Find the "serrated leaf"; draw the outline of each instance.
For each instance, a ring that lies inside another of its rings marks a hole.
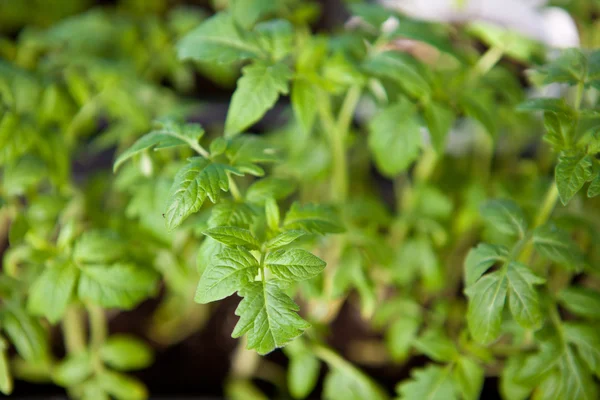
[[[208,221],[208,225],[211,227],[224,226],[248,227],[252,222],[255,217],[255,212],[251,207],[244,203],[240,203],[232,201],[221,201],[213,206],[211,209],[211,214]]]
[[[117,400],[143,400],[147,398],[148,394],[146,388],[141,382],[134,378],[123,374],[107,370],[105,370],[97,374],[96,380],[101,388],[112,396]]]
[[[511,262],[508,267],[506,276],[508,280],[509,302],[509,307],[513,316],[518,323],[525,328],[530,329],[537,328],[541,325],[542,319],[538,295],[533,285],[539,285],[544,283],[545,279],[539,277],[533,274],[526,265],[515,262]]]
[[[415,348],[428,357],[438,362],[448,362],[453,361],[455,357],[459,354],[453,342],[440,331],[436,329],[428,329],[425,333],[415,340],[414,344]]]
[[[588,188],[587,195],[590,198],[596,197],[596,196],[600,195],[600,174],[597,174],[595,178],[593,179]]]
[[[293,242],[297,239],[307,234],[307,232],[300,230],[290,230],[281,233],[273,238],[267,242],[266,247],[269,249],[274,250],[280,247],[285,246]]]
[[[252,249],[256,249],[260,248],[260,244],[248,229],[241,228],[233,226],[222,226],[218,227],[212,228],[203,233],[229,246],[244,246]]]
[[[571,348],[567,347],[559,364],[560,376],[564,390],[560,398],[567,400],[594,400],[598,399],[598,390],[596,384],[583,363]]]
[[[292,73],[288,66],[282,63],[268,64],[261,61],[257,61],[243,68],[242,73],[242,77],[238,80],[237,87],[233,95],[227,115],[225,125],[226,136],[234,136],[252,125],[261,119],[268,110],[273,107],[280,94],[288,94],[288,81],[292,78]]]
[[[136,306],[140,302],[155,292],[158,279],[158,275],[155,271],[148,269],[139,267],[133,264],[119,263],[109,265],[91,265],[80,268],[80,278],[78,286],[78,296],[83,301],[88,301],[105,308],[111,308],[130,309]]]
[[[258,273],[259,266],[258,262],[254,256],[246,250],[242,248],[224,248],[204,271],[198,285],[195,297],[195,301],[203,304],[222,299],[231,295],[245,284],[251,282]]]
[[[470,250],[465,260],[465,285],[468,287],[475,283],[485,272],[495,264],[504,262],[509,254],[508,249],[503,246],[501,246],[482,243]]]
[[[174,138],[166,133],[158,132],[150,132],[139,139],[130,147],[125,151],[118,156],[114,163],[113,171],[117,171],[121,164],[122,164],[129,159],[145,150],[153,147],[158,146],[162,143],[167,142],[171,142]],[[184,144],[183,140],[180,144]]]
[[[71,261],[67,260],[55,263],[48,263],[44,271],[34,282],[30,288],[27,307],[29,312],[35,315],[46,317],[52,324],[58,323],[62,317],[72,297],[79,274],[78,270]]]
[[[415,106],[406,100],[401,100],[377,113],[369,123],[369,133],[368,144],[378,168],[385,176],[392,177],[405,170],[417,159],[421,144],[421,136],[420,127],[415,118]]]
[[[230,169],[226,165],[212,163],[204,159],[195,158],[178,172],[175,178],[172,188],[170,189],[171,195],[167,203],[167,208],[165,212],[166,223],[169,230],[171,230],[178,226],[191,214],[198,211],[207,197],[215,204],[220,198],[222,193],[229,190],[229,181],[226,171]]]
[[[277,200],[284,199],[293,193],[296,188],[295,183],[289,179],[284,179],[272,177],[268,177],[263,179],[262,179],[255,182],[249,187],[246,193],[246,198],[249,202],[261,205],[263,205],[266,200],[270,198]]]
[[[600,377],[600,333],[596,327],[579,322],[564,322],[562,327],[566,341],[572,344],[577,348],[579,356],[585,361],[591,371],[595,374]]]
[[[576,243],[572,240],[567,232],[547,224],[536,229],[533,233],[532,241],[536,250],[544,257],[569,269],[576,270],[580,268],[584,260],[584,256]]]
[[[258,57],[261,53],[261,49],[253,43],[242,36],[235,26],[232,16],[229,13],[221,12],[202,22],[202,24],[182,38],[177,45],[177,53],[179,59],[191,59],[204,62],[217,64],[224,63],[228,64],[250,58]]]
[[[151,365],[154,359],[152,348],[141,340],[131,335],[117,334],[109,337],[102,345],[99,350],[100,357],[104,363],[113,368],[120,371],[127,371],[143,369]]]
[[[565,206],[578,191],[582,188],[586,181],[591,179],[593,170],[592,165],[592,158],[588,155],[584,155],[583,157],[579,156],[569,157],[571,156],[563,156],[559,158],[559,162],[556,167],[555,176],[557,186],[561,201]]]
[[[73,257],[76,262],[83,263],[108,263],[113,262],[124,256],[126,249],[122,239],[110,232],[96,230],[84,232],[79,238],[75,244],[73,252]]]
[[[513,236],[524,237],[527,227],[527,222],[524,214],[520,207],[514,202],[510,200],[491,200],[484,204],[481,209],[481,214],[488,225],[492,228],[502,233]]]
[[[23,309],[12,307],[4,310],[0,317],[0,322],[6,335],[21,357],[26,361],[33,363],[44,362],[48,355],[49,348],[47,335],[44,329],[38,320],[27,314]]]
[[[302,129],[305,137],[311,133],[317,114],[317,88],[312,83],[305,79],[297,78],[292,82],[291,93],[291,103],[294,114]]]
[[[389,51],[376,54],[368,58],[363,65],[363,68],[369,73],[378,77],[390,79],[399,85],[413,97],[420,98],[424,96],[428,96],[431,92],[431,87],[426,77],[422,72],[424,69],[422,65],[410,56],[406,54],[398,52]]]
[[[581,317],[593,319],[600,319],[600,293],[593,289],[572,286],[564,289],[558,293],[558,300],[560,301],[561,305],[574,314]]]
[[[297,314],[299,308],[290,297],[285,294],[274,282],[251,282],[243,287],[238,293],[243,297],[235,312],[240,318],[233,331],[232,337],[237,338],[246,333],[248,340],[248,349],[254,349],[261,355],[267,354],[277,348],[282,347],[303,333],[310,325]]]
[[[573,111],[566,103],[564,99],[560,98],[533,98],[525,101],[517,106],[517,111],[538,111],[551,112],[557,114],[566,114],[570,115]]]
[[[572,48],[563,51],[560,56],[548,63],[540,70],[545,76],[544,83],[546,84],[558,82],[563,83],[567,83],[572,85],[584,80],[587,67],[587,63],[585,58],[580,49]]]
[[[480,398],[480,394],[483,386],[485,375],[484,368],[470,358],[462,356],[457,359],[455,367],[453,371],[453,379],[459,392],[463,400],[476,400]]]
[[[293,26],[289,21],[282,19],[274,19],[269,21],[261,22],[255,26],[254,31],[257,35],[256,39],[261,48],[271,55],[273,60],[278,61],[282,59],[291,52],[293,48],[294,30]]]
[[[324,270],[326,263],[318,257],[303,249],[295,249],[287,250],[281,249],[268,254],[265,260],[265,264],[276,277],[282,280],[295,282],[310,279],[318,275]]]
[[[483,344],[488,344],[496,340],[500,332],[502,321],[502,312],[504,307],[508,285],[506,277],[503,271],[496,271],[481,278],[476,283],[465,290],[465,292],[469,299],[467,319],[469,330],[476,341]]]
[[[64,387],[71,387],[79,384],[86,380],[93,372],[92,360],[88,351],[84,351],[68,356],[59,363],[53,367],[52,376],[52,380],[57,384]]]
[[[424,116],[431,139],[432,146],[438,153],[443,154],[446,144],[446,138],[448,133],[452,127],[455,119],[455,116],[451,110],[444,105],[433,102],[425,104],[424,112]]]
[[[444,368],[433,364],[431,364],[424,368],[416,369],[411,370],[411,379],[401,383],[395,388],[399,395],[399,400],[421,400],[425,399],[432,400],[459,400],[451,378],[451,369],[447,367]]]
[[[344,231],[332,209],[326,206],[315,204],[300,205],[299,203],[294,203],[287,213],[284,219],[284,228],[288,230],[303,230],[312,233],[320,234],[333,233],[339,233]]]

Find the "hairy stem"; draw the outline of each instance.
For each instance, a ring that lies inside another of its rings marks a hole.
[[[62,327],[65,345],[67,353],[71,354],[79,352],[85,349],[85,345],[84,328],[79,307],[75,306],[71,306],[66,311],[65,316],[62,322]]]

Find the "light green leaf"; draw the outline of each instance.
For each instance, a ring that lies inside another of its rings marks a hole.
[[[262,179],[255,182],[249,187],[246,193],[246,198],[249,202],[261,205],[263,205],[267,199],[271,198],[277,200],[284,199],[294,192],[296,185],[292,180],[272,177],[268,177],[263,179]]]
[[[429,329],[414,342],[415,348],[430,358],[438,362],[451,362],[459,354],[453,342],[442,332],[436,329]]]
[[[339,233],[344,231],[337,218],[332,208],[317,204],[300,205],[299,203],[293,203],[284,220],[284,228],[288,230],[303,230],[312,233],[320,234],[333,233]]]
[[[519,372],[525,361],[525,354],[518,354],[508,357],[502,370],[500,378],[500,392],[504,398],[514,400],[524,400],[529,398],[529,395],[535,385],[524,383],[519,380]]]
[[[221,12],[202,22],[202,24],[182,38],[177,45],[177,50],[178,58],[182,60],[189,59],[217,64],[224,63],[232,63],[246,59],[260,56],[262,52],[253,42],[243,37],[235,26],[232,16],[226,12]]]
[[[447,107],[441,104],[433,102],[425,104],[424,112],[424,116],[430,135],[432,144],[437,153],[443,154],[446,144],[446,138],[448,133],[452,127],[455,119],[454,113]]]
[[[120,373],[104,370],[98,374],[96,378],[98,383],[101,388],[112,396],[117,400],[143,400],[148,398],[148,394],[146,388],[141,382],[134,378]]]
[[[287,245],[293,242],[297,239],[307,234],[305,231],[299,230],[290,230],[281,233],[269,241],[266,245],[267,248],[273,250]]]
[[[508,284],[504,271],[496,271],[481,278],[476,283],[465,290],[465,292],[469,299],[467,318],[468,326],[472,336],[477,341],[483,344],[488,344],[496,340],[500,332],[502,321],[502,313],[505,303]]]
[[[421,319],[417,317],[407,316],[401,316],[398,320],[394,321],[385,332],[385,342],[388,350],[393,360],[400,362],[406,360],[409,355],[418,331],[421,325]]]
[[[267,225],[271,231],[275,232],[279,231],[280,221],[280,211],[276,201],[272,198],[265,201],[265,214]]]
[[[600,195],[600,173],[596,175],[596,176],[592,181],[588,188],[587,195],[590,198],[596,197],[596,196]]]
[[[543,256],[554,262],[573,270],[579,269],[583,263],[584,257],[577,244],[572,240],[567,232],[559,229],[551,225],[547,224],[536,229],[533,233],[533,243],[536,250]]]
[[[276,11],[276,10],[282,6],[277,1],[267,0],[232,0],[229,2],[231,11],[236,22],[237,22],[242,26],[246,28],[250,27],[256,23],[259,19]]]
[[[13,388],[13,379],[11,374],[8,356],[8,345],[4,339],[0,335],[0,392],[7,396],[11,395]]]
[[[220,201],[211,208],[211,214],[207,224],[211,227],[225,226],[248,227],[252,222],[255,216],[254,210],[246,204],[232,201]]]
[[[421,72],[425,70],[419,62],[407,54],[393,51],[389,51],[376,54],[368,58],[362,66],[367,72],[377,77],[390,79],[399,85],[410,95],[417,98],[421,98],[430,94],[432,89],[425,75]]]
[[[596,326],[589,325],[579,322],[564,322],[562,327],[566,341],[572,344],[577,348],[579,356],[585,361],[591,371],[595,374],[600,377],[600,333]]]
[[[278,61],[282,59],[291,52],[293,48],[294,30],[293,26],[289,21],[281,19],[272,20],[260,23],[255,26],[254,31],[257,35],[257,41],[261,48],[270,54],[273,60]]]
[[[292,78],[292,73],[288,66],[282,63],[270,64],[261,61],[257,61],[243,68],[242,73],[242,77],[238,80],[237,87],[233,95],[227,115],[225,126],[225,131],[227,136],[234,136],[252,125],[261,119],[268,110],[273,107],[280,94],[288,94],[288,81]]]
[[[423,368],[411,370],[411,379],[401,383],[395,388],[399,395],[399,400],[421,400],[425,399],[432,400],[459,400],[451,378],[451,369],[448,367],[442,367],[432,364]]]
[[[539,277],[533,274],[528,267],[517,262],[511,262],[508,267],[506,276],[508,280],[509,300],[509,307],[513,316],[518,323],[525,328],[530,329],[538,328],[541,324],[542,320],[542,315],[539,302],[538,295],[533,285],[539,285],[544,283],[545,279]]]
[[[485,374],[484,369],[477,363],[470,358],[462,356],[457,359],[455,367],[453,371],[453,378],[456,384],[458,390],[461,394],[462,399],[467,400],[476,400],[480,398],[480,394],[483,386]]]
[[[517,111],[544,111],[551,112],[557,114],[564,114],[571,115],[574,111],[568,106],[563,98],[533,98],[525,101],[517,106]]]
[[[248,229],[241,228],[233,226],[221,226],[219,227],[212,228],[204,232],[204,234],[209,236],[216,240],[229,246],[244,246],[252,249],[256,249],[260,248],[260,244]]]
[[[561,201],[565,206],[570,200],[583,186],[585,182],[591,179],[593,170],[592,167],[592,158],[588,155],[582,156],[561,156],[555,170],[555,177]]]
[[[248,349],[255,349],[259,354],[263,355],[285,345],[295,338],[301,335],[305,329],[309,328],[310,324],[303,320],[297,313],[299,308],[290,297],[285,294],[274,282],[251,282],[243,287],[238,293],[243,297],[235,312],[240,318],[233,331],[232,337],[237,338],[246,333],[248,340]]]
[[[297,78],[292,82],[291,95],[291,103],[294,114],[300,125],[304,133],[305,137],[311,133],[317,114],[317,87],[307,80],[301,78]]]
[[[118,263],[110,265],[100,265],[86,266],[80,269],[81,274],[78,287],[78,296],[83,301],[88,301],[105,308],[111,308],[130,309],[134,307],[147,297],[155,292],[158,279],[158,275],[155,271],[137,266],[132,264]]]
[[[122,164],[129,159],[145,150],[159,145],[166,142],[169,142],[174,138],[169,135],[165,133],[153,131],[143,136],[139,139],[130,147],[125,151],[118,156],[114,163],[113,171],[117,171],[121,164]],[[182,141],[181,144],[185,144]]]
[[[366,377],[359,372],[353,370],[352,372],[335,368],[326,375],[323,385],[323,399],[328,400],[361,400],[365,399],[380,400],[384,400],[388,398]]]
[[[467,93],[458,100],[460,100],[460,104],[463,108],[466,114],[471,118],[479,122],[490,135],[494,135],[496,133],[497,129],[495,114],[492,114],[493,104],[489,100],[487,101],[480,95],[473,93]]]
[[[562,306],[574,314],[581,317],[593,319],[600,319],[600,293],[593,289],[572,286],[564,289],[558,293],[558,298]]]
[[[152,348],[141,340],[131,335],[117,334],[109,337],[102,345],[99,350],[100,357],[102,361],[112,368],[121,371],[139,370],[150,366],[153,362],[154,358]]]
[[[289,391],[293,398],[298,399],[304,399],[313,391],[318,381],[321,363],[300,339],[290,343],[284,350],[290,361],[287,373],[287,379]]]
[[[470,250],[465,260],[465,283],[466,287],[470,287],[473,284],[490,268],[495,264],[504,262],[508,256],[509,252],[504,246],[500,246],[482,243]]]
[[[564,390],[560,399],[569,400],[594,400],[598,399],[598,389],[593,377],[589,373],[584,364],[571,348],[567,347],[559,365],[561,379]]]
[[[84,351],[71,355],[69,355],[59,363],[53,367],[52,376],[52,380],[57,384],[64,387],[71,387],[80,384],[93,374],[93,369],[92,360],[88,351]]]
[[[224,165],[211,163],[205,159],[195,158],[178,172],[176,176],[172,187],[170,191],[172,193],[167,203],[167,208],[165,212],[166,223],[169,230],[171,230],[178,226],[191,214],[198,211],[207,197],[215,204],[220,198],[222,191],[229,191],[229,181],[226,171],[230,169]]]
[[[55,263],[48,263],[43,272],[34,282],[30,288],[27,307],[29,312],[35,315],[44,316],[53,324],[57,323],[62,317],[72,297],[79,273],[76,267],[69,260],[65,260]]]
[[[43,363],[47,359],[49,352],[48,338],[46,332],[38,320],[29,315],[21,308],[10,307],[4,310],[0,317],[0,323],[9,340],[15,347],[18,353],[24,360],[34,364],[39,363]]]
[[[514,202],[510,200],[491,200],[483,205],[481,209],[481,213],[488,226],[502,233],[513,236],[524,237],[527,227],[527,222],[524,214],[520,207]]]
[[[318,275],[324,270],[326,263],[318,257],[303,249],[295,249],[287,250],[281,249],[268,254],[265,260],[265,265],[270,269],[274,276],[282,280],[295,282],[310,279]]]
[[[126,248],[122,239],[110,232],[95,230],[84,232],[76,242],[73,252],[73,257],[77,263],[110,263],[118,260],[125,255]]]
[[[231,295],[245,284],[251,282],[258,273],[259,264],[254,256],[246,250],[242,248],[224,248],[215,258],[202,275],[198,285],[195,297],[195,301],[203,304],[222,299]]]
[[[419,125],[415,118],[415,106],[404,99],[384,109],[375,115],[369,125],[369,133],[368,144],[378,168],[385,176],[392,177],[405,170],[417,159],[421,143],[421,134]]]

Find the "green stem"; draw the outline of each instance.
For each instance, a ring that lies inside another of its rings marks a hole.
[[[105,314],[104,310],[100,307],[95,305],[88,304],[87,307],[89,317],[90,325],[90,346],[92,350],[96,350],[100,348],[106,339],[107,335],[107,323]]]
[[[228,177],[230,192],[234,198],[234,200],[238,202],[242,200],[243,198],[237,185],[231,174],[227,173]]]
[[[73,354],[84,350],[85,348],[84,327],[82,321],[80,310],[77,306],[71,306],[66,311],[65,316],[62,322],[62,327],[65,345],[68,354]]]
[[[478,61],[474,68],[473,73],[473,78],[477,78],[483,76],[489,72],[500,60],[504,54],[504,50],[499,47],[494,46],[489,48]]]

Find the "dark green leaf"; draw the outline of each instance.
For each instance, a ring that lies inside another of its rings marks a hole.
[[[500,270],[486,275],[480,279],[473,285],[466,289],[465,292],[469,299],[467,319],[469,329],[474,339],[483,344],[488,344],[496,340],[500,333],[502,321],[502,313],[505,303],[508,284],[504,271]]]
[[[576,157],[563,156],[559,158],[559,162],[556,167],[555,176],[557,186],[561,201],[565,206],[582,187],[586,182],[592,178],[592,158],[588,155],[583,156],[574,156]]]
[[[218,227],[212,228],[204,232],[207,235],[229,246],[244,246],[253,249],[259,249],[260,244],[250,231],[246,229],[233,226],[222,226]]]
[[[546,111],[558,114],[566,114],[571,115],[573,111],[566,103],[564,99],[560,98],[534,98],[526,101],[522,103],[517,106],[517,110],[522,111]]]

